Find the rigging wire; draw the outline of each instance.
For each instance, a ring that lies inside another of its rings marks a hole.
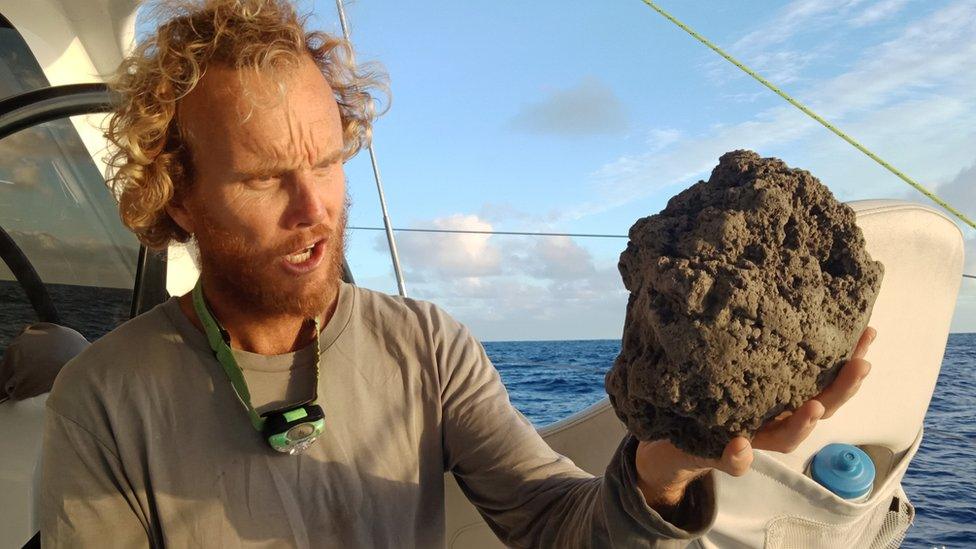
[[[402,232],[435,233],[448,234],[468,234],[491,235],[534,236],[601,238],[628,238],[628,235],[614,234],[588,233],[535,232],[523,231],[468,230],[464,229],[434,229],[412,228],[392,228],[391,231]],[[348,226],[347,229],[352,230],[385,231],[385,227]],[[962,273],[962,277],[972,279],[976,279],[976,275]]]
[[[976,229],[976,224],[965,215],[954,208],[933,193],[850,137],[845,133],[792,97],[730,55],[664,10],[652,0],[641,0],[649,7],[734,65],[835,134],[920,192],[931,200],[951,213],[970,227]]]
[[[392,261],[399,295],[406,298],[406,290],[391,222],[388,212],[384,191],[372,139],[370,139],[367,147],[377,188],[385,231]],[[336,0],[337,11],[344,38],[347,43],[351,43],[350,33],[345,16],[343,0]]]
[[[400,232],[439,233],[460,234],[477,234],[500,235],[531,236],[554,236],[577,237],[606,238],[628,238],[628,235],[585,233],[567,233],[545,232],[507,231],[474,230],[456,229],[431,229],[409,228],[393,228],[392,230]],[[385,228],[377,227],[349,226],[348,229],[353,230],[367,230],[380,231]]]

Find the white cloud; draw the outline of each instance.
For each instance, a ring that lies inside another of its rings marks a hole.
[[[952,332],[976,332],[976,279],[964,277],[961,282],[959,293],[950,330]],[[964,273],[976,276],[976,231],[968,230],[969,236],[965,239],[964,250],[965,255],[964,268]]]
[[[586,77],[573,87],[554,91],[541,101],[524,105],[509,124],[515,129],[532,133],[571,136],[584,136],[604,134],[617,134],[627,130],[627,117],[624,107],[611,88],[594,77]]]
[[[976,218],[976,161],[973,164],[959,172],[953,179],[938,187],[936,191],[947,203],[961,210],[972,219]],[[976,279],[964,277],[961,283],[955,312],[950,331],[961,332],[976,332]],[[964,251],[965,255],[963,273],[976,276],[976,231],[959,223],[964,233]]]
[[[791,108],[778,107],[764,112],[755,120],[732,126],[718,127],[706,135],[692,136],[661,150],[651,150],[642,154],[623,156],[601,167],[590,175],[596,186],[595,193],[601,199],[581,204],[566,212],[566,217],[573,219],[602,212],[662,191],[673,189],[678,183],[687,184],[708,174],[722,154],[731,150],[746,148],[761,151],[769,146],[797,140],[814,128],[815,123]]]
[[[864,27],[878,24],[902,12],[910,0],[796,0],[783,7],[769,20],[762,23],[761,27],[747,34],[728,47],[728,51],[765,77],[780,85],[794,84],[807,81],[804,77],[805,70],[830,58],[832,64],[844,63],[849,56],[843,45],[851,34],[859,32]],[[730,78],[749,78],[722,60],[711,57],[703,66],[710,79],[722,84]],[[747,100],[750,95],[741,95]],[[804,44],[796,45],[800,40]]]
[[[491,275],[500,273],[501,265],[501,253],[491,240],[492,236],[488,234],[465,234],[404,232],[397,235],[397,247],[404,267],[410,271],[412,279],[431,274],[448,277],[474,277]],[[413,226],[426,228],[481,231],[492,231],[492,225],[475,215],[457,214],[435,219]],[[384,234],[377,237],[375,249],[385,251],[387,245]]]
[[[862,27],[875,24],[896,14],[903,9],[909,0],[882,0],[869,6],[857,16],[850,19],[849,24],[855,27]]]
[[[863,4],[863,0],[795,0],[780,10],[774,18],[759,29],[749,33],[737,41],[731,48],[734,51],[752,52],[765,50],[771,46],[783,43],[794,37],[798,32],[807,31],[825,26],[835,17],[849,12],[850,8]]]
[[[935,191],[946,203],[961,211],[971,219],[976,219],[976,161],[974,163],[963,169],[951,180],[937,187]],[[970,256],[971,260],[976,261],[976,257]]]
[[[741,103],[752,103],[767,95],[769,92],[765,90],[759,90],[759,91],[744,93],[739,93],[724,94],[720,97],[730,102]]]
[[[957,2],[910,25],[896,38],[865,51],[860,60],[852,70],[817,86],[818,100],[812,103],[826,114],[836,118],[854,111],[874,108],[910,96],[910,92],[927,91],[965,92],[959,96],[971,100],[971,87],[961,91],[958,86],[969,86],[974,80],[973,69],[976,64],[976,3],[964,0]]]
[[[976,276],[976,234],[965,240],[964,251],[965,255],[964,268],[964,273],[968,275]],[[972,296],[976,297],[976,279],[969,278],[969,285],[964,285],[964,291],[968,291]],[[976,315],[974,315],[974,325],[976,325]]]
[[[766,78],[775,82],[780,86],[793,83],[801,79],[804,70],[822,54],[817,51],[806,51],[784,50],[783,51],[761,52],[750,57],[750,64],[753,69]]]
[[[508,202],[485,202],[476,214],[482,219],[495,225],[501,222],[515,222],[520,227],[526,227],[536,230],[543,231],[547,227],[561,218],[558,210],[554,208],[546,212],[528,212]]]
[[[683,132],[675,128],[654,128],[648,132],[646,143],[648,150],[655,151],[663,149],[674,143],[678,142],[683,136]]]
[[[527,263],[528,273],[539,278],[564,281],[589,277],[596,273],[591,254],[569,237],[563,236],[557,237],[534,237],[534,242],[528,255],[529,259]]]
[[[973,164],[962,170],[951,180],[937,187],[935,191],[945,202],[959,210],[971,220],[976,220],[976,161]],[[976,230],[966,226],[957,221],[965,236],[964,252],[965,254],[964,273],[976,276]],[[976,280],[968,279],[963,282],[960,292],[967,293],[976,299]],[[976,307],[973,311],[973,325],[976,326]]]
[[[951,179],[958,174],[960,167],[971,163],[976,145],[976,102],[953,97],[938,96],[926,99],[902,101],[857,117],[844,125],[844,129],[925,187],[932,189],[940,182]],[[928,199],[851,146],[825,131],[819,131],[790,146],[797,156],[796,161],[819,177],[843,200],[886,197],[899,198],[930,204]],[[960,205],[964,210],[973,206],[964,202]]]
[[[448,235],[424,233],[400,233],[398,242],[411,296],[435,302],[470,327],[478,337],[485,340],[508,339],[521,337],[562,339],[619,338],[625,311],[627,294],[613,260],[606,260],[598,266],[591,252],[575,240],[568,237],[533,237],[486,235]],[[490,224],[474,214],[456,214],[451,216],[415,223],[414,227],[454,228],[491,230]],[[385,241],[379,236],[376,248],[385,247]]]
[[[732,51],[748,55],[768,51],[771,47],[783,44],[802,34],[821,34],[825,30],[842,26],[847,26],[857,28],[877,23],[896,15],[908,4],[910,0],[795,0],[778,11],[770,21],[739,39],[729,48]]]
[[[503,276],[447,279],[424,285],[411,284],[412,296],[433,301],[468,326],[478,338],[486,341],[516,339],[611,339],[620,337],[626,310],[627,297],[615,265],[605,265],[583,277],[560,280],[550,280],[534,277],[529,273],[518,274],[518,267]]]
[[[857,9],[864,4],[864,0],[795,0],[778,11],[773,17],[729,46],[727,50],[766,78],[781,85],[793,83],[801,79],[804,69],[836,48],[829,40],[821,40],[798,49],[783,46],[798,36],[806,34],[821,36],[840,25],[848,24]],[[729,65],[725,61],[710,56],[704,67],[709,77],[720,84],[730,78],[741,78],[746,76]]]

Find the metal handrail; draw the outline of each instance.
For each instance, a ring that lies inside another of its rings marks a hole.
[[[41,88],[0,100],[0,139],[30,127],[50,121],[73,116],[109,112],[115,99],[115,95],[109,91],[105,84],[92,83],[90,84],[76,84]]]

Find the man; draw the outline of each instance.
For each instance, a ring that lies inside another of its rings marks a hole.
[[[750,466],[752,445],[786,452],[807,436],[818,418],[828,415],[852,395],[870,366],[862,359],[870,333],[831,388],[790,415],[777,419],[752,440],[732,440],[720,461],[690,457],[666,442],[623,440],[604,476],[594,478],[551,450],[510,404],[498,376],[477,341],[462,326],[431,304],[386,296],[340,282],[346,198],[342,164],[368,140],[372,113],[366,89],[377,82],[355,67],[344,42],[320,33],[307,33],[287,2],[272,0],[208,0],[203,7],[185,6],[124,63],[115,86],[123,97],[107,134],[117,147],[115,184],[123,220],[146,244],[158,248],[193,237],[200,250],[202,301],[195,304],[191,294],[174,298],[97,341],[63,370],[49,399],[43,468],[42,544],[46,546],[261,546],[424,547],[444,545],[443,471],[450,470],[501,540],[513,546],[682,546],[706,530],[714,517],[713,468],[738,476]],[[262,414],[317,397],[326,415],[323,435],[301,455],[277,454],[256,431],[205,333],[209,313],[225,330],[255,407]]]

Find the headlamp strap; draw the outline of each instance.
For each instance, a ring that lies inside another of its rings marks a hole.
[[[246,410],[253,426],[260,433],[263,429],[266,420],[252,407],[250,394],[243,373],[236,360],[229,345],[230,339],[229,334],[211,314],[203,296],[202,282],[199,278],[192,292],[193,305],[197,315],[203,325],[209,345],[229,380],[237,397]],[[315,327],[315,382],[313,386],[313,398],[301,404],[315,404],[317,397],[317,389],[319,374],[319,321],[317,317],[314,321]]]

